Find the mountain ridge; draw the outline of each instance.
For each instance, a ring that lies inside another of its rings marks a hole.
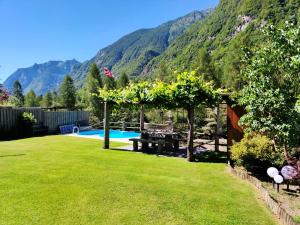
[[[14,83],[17,79],[22,85],[24,93],[28,93],[31,89],[35,91],[37,95],[44,94],[48,91],[52,91],[56,90],[60,83],[63,79],[65,75],[70,73],[74,70],[78,69],[81,63],[75,59],[67,60],[63,61],[59,60],[52,60],[45,63],[36,63],[30,67],[17,69],[16,71],[5,80],[4,85],[11,93]],[[48,85],[42,85],[46,83]]]
[[[70,74],[75,81],[76,87],[81,87],[84,83],[87,72],[91,63],[95,63],[101,71],[105,66],[111,69],[115,76],[119,76],[122,72],[126,72],[129,76],[134,77],[139,76],[142,72],[145,66],[154,58],[158,56],[169,47],[169,46],[178,36],[182,35],[187,28],[196,22],[203,19],[212,12],[212,8],[200,11],[196,10],[186,15],[164,23],[154,28],[142,28],[125,35],[113,43],[104,48],[100,49],[94,57],[81,63],[77,62],[79,61],[74,62],[74,66],[68,70],[64,70],[55,64],[53,70],[50,67],[42,72],[40,68],[51,66],[51,62],[55,62],[58,64],[64,62],[71,61],[73,60],[61,61],[51,61],[40,64],[34,64],[33,66],[26,68],[21,68],[16,71],[5,80],[4,84],[7,89],[11,91],[12,89],[13,83],[16,79],[20,81],[25,93],[32,89],[38,94],[43,94],[49,91],[57,90],[64,74]]]
[[[212,9],[208,9],[201,11],[194,11],[184,16],[171,21],[166,22],[154,28],[140,29],[124,36],[112,44],[98,51],[98,53],[92,59],[87,61],[82,64],[81,68],[72,75],[76,80],[82,81],[86,74],[91,63],[95,63],[99,68],[108,67],[117,77],[120,73],[125,72],[133,77],[139,76],[148,62],[159,55],[179,36],[191,25],[197,21],[205,18],[209,14],[211,13]]]

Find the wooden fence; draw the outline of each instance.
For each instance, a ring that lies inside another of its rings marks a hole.
[[[89,118],[89,113],[85,111],[45,111],[40,108],[20,108],[4,107],[0,107],[0,135],[10,132],[16,128],[18,119],[23,112],[29,112],[33,114],[37,121],[37,123],[41,123],[49,128],[49,133],[56,133],[58,130],[58,126],[68,124],[75,123],[79,121],[85,121],[86,124],[88,124]]]
[[[44,112],[44,125],[48,127],[49,128],[49,132],[53,133],[57,131],[59,125],[71,124],[80,121],[84,121],[88,126],[89,117],[89,113],[85,111],[60,111],[56,112]]]

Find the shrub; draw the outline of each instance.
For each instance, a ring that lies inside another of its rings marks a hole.
[[[244,166],[246,169],[251,170],[260,169],[264,169],[272,165],[275,166],[282,166],[284,161],[284,157],[279,149],[277,152],[273,147],[273,142],[267,137],[263,135],[257,134],[251,133],[253,134],[246,134],[244,138],[239,143],[235,143],[232,147],[231,152],[232,150],[232,158],[236,163],[238,165]]]
[[[22,115],[22,119],[25,123],[30,124],[32,125],[36,123],[37,121],[32,113],[28,112],[23,112]]]
[[[37,121],[32,113],[28,112],[24,112],[20,115],[19,120],[19,122],[18,127],[21,135],[24,136],[31,136],[32,134],[32,128],[33,126]]]

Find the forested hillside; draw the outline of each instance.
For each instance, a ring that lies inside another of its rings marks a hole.
[[[211,15],[204,20],[196,23],[182,35],[172,43],[168,49],[162,54],[151,61],[143,72],[144,77],[153,75],[162,66],[167,67],[170,71],[177,70],[196,69],[203,64],[203,49],[207,54],[211,58],[215,73],[215,79],[219,80],[220,85],[228,87],[239,88],[239,71],[243,54],[241,48],[262,44],[264,42],[261,36],[261,28],[268,23],[276,25],[282,24],[286,21],[291,21],[295,23],[299,20],[300,14],[300,0],[221,0],[219,4]]]
[[[75,80],[80,83],[83,83],[90,64],[95,63],[99,68],[108,67],[117,76],[124,72],[125,72],[132,77],[140,75],[145,67],[151,60],[159,55],[180,35],[189,27],[196,22],[203,19],[212,12],[210,10],[206,10],[204,11],[195,11],[187,15],[172,21],[163,24],[155,28],[138,30],[123,37],[119,40],[111,45],[99,51],[96,56],[82,65],[79,70],[75,71],[72,75]]]

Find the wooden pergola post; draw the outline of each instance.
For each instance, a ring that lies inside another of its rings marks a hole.
[[[194,139],[194,112],[195,110],[193,106],[192,106],[187,109],[188,115],[188,125],[189,129],[187,143],[187,160],[190,162],[194,162],[195,160],[194,151],[194,147],[193,143]]]
[[[215,109],[216,122],[215,137],[215,151],[218,152],[219,150],[219,135],[221,126],[220,119],[220,104],[218,103]]]
[[[104,105],[104,139],[103,148],[105,149],[109,149],[110,140],[109,136],[110,126],[110,110],[109,103],[105,102]]]
[[[142,132],[144,129],[144,121],[145,115],[143,114],[145,114],[144,110],[144,106],[142,106],[140,112],[140,131]]]

